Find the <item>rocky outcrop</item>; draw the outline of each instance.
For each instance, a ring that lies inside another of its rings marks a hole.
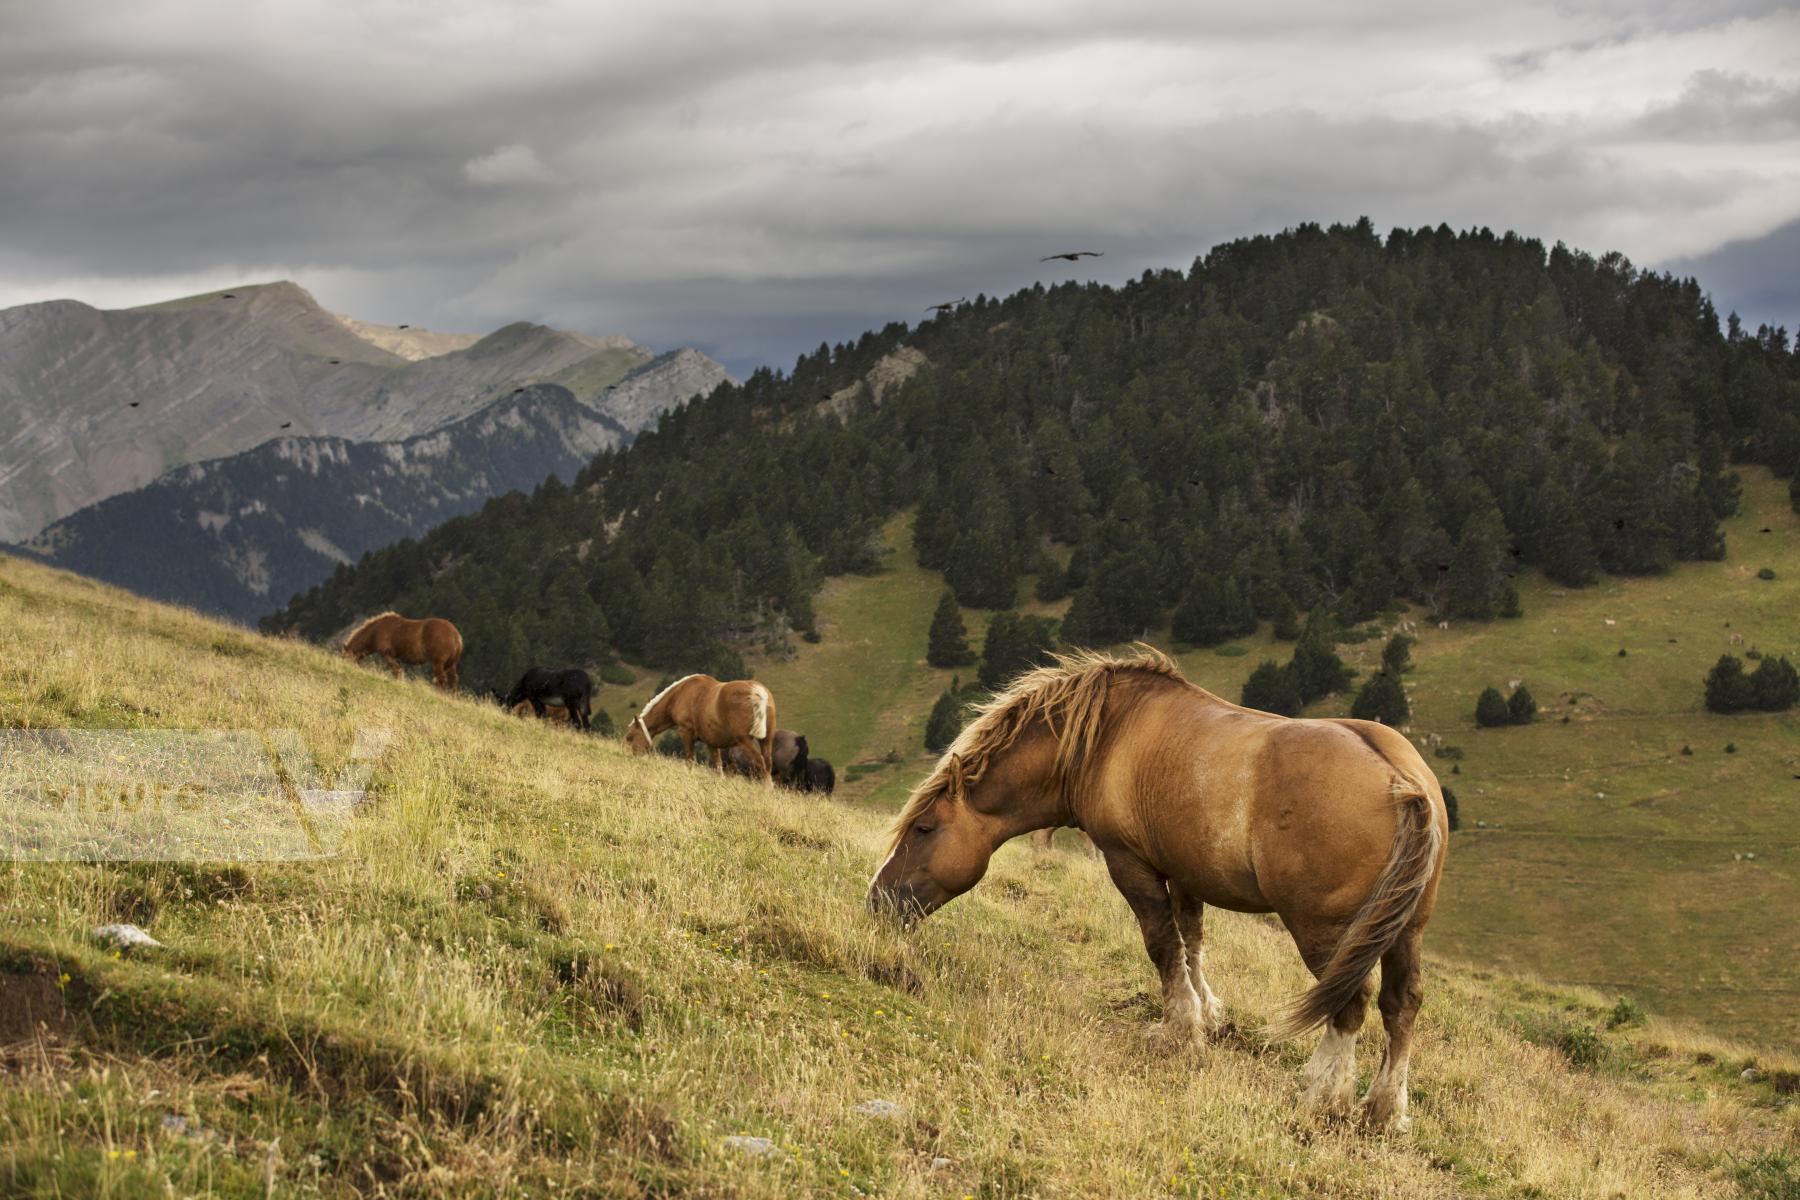
[[[655,425],[662,415],[695,397],[707,394],[731,378],[723,366],[707,356],[690,348],[682,348],[659,356],[632,371],[618,382],[604,389],[594,401],[595,406],[635,434]]]

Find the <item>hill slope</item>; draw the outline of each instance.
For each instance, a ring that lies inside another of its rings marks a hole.
[[[9,1086],[0,1090],[0,1178],[9,1194],[395,1192],[1066,1197],[1105,1195],[1423,1197],[1453,1193],[1576,1196],[1773,1196],[1795,1186],[1800,1110],[1767,1081],[1738,1078],[1752,1051],[1610,1012],[1607,999],[1433,961],[1414,1063],[1414,1136],[1382,1141],[1292,1111],[1301,1047],[1264,1048],[1253,1030],[1304,976],[1284,935],[1269,920],[1216,913],[1208,931],[1213,975],[1241,1032],[1187,1060],[1147,1054],[1138,1032],[1155,1007],[1134,924],[1093,860],[1006,847],[983,885],[907,937],[864,916],[861,895],[883,839],[881,816],[715,778],[359,670],[306,646],[256,637],[14,559],[0,560],[0,712],[11,727],[297,728],[326,761],[341,762],[357,729],[378,724],[393,734],[372,781],[373,802],[336,856],[312,862],[94,865],[18,861],[0,870],[0,990],[43,1021],[42,1037],[8,1053]],[[119,957],[86,941],[87,927],[112,918],[144,924],[167,949]],[[905,1105],[898,1119],[855,1112],[869,1098]],[[777,1149],[753,1156],[725,1139],[765,1136]]]
[[[1758,469],[1744,469],[1743,512],[1724,523],[1728,555],[1719,563],[1683,564],[1665,576],[1570,591],[1530,572],[1516,577],[1526,616],[1492,623],[1454,621],[1441,630],[1414,611],[1382,618],[1383,632],[1405,624],[1419,640],[1406,681],[1413,714],[1408,730],[1459,799],[1462,818],[1433,930],[1435,943],[1469,961],[1600,988],[1721,1033],[1800,1047],[1800,931],[1791,918],[1800,889],[1800,722],[1793,713],[1715,715],[1701,707],[1701,679],[1719,655],[1753,650],[1800,661],[1800,517],[1787,504],[1784,484]],[[924,663],[927,633],[944,580],[917,565],[904,517],[886,527],[883,571],[828,580],[816,600],[821,643],[795,642],[780,654],[751,654],[748,665],[775,692],[781,724],[807,733],[812,751],[837,765],[842,799],[890,812],[932,759],[920,745],[925,718],[954,673]],[[1220,648],[1187,648],[1158,628],[1148,640],[1174,653],[1191,679],[1233,700],[1260,660],[1286,661],[1294,649],[1263,627]],[[1543,708],[1531,727],[1477,730],[1472,711],[1481,688],[1526,683]],[[621,728],[656,689],[660,673],[641,670],[635,684],[602,686],[597,701]],[[1383,638],[1338,647],[1364,678],[1378,666]],[[990,610],[966,611],[970,642],[979,650]],[[1348,715],[1351,696],[1320,700],[1307,715]],[[1029,609],[1057,617],[1067,600]],[[1434,738],[1458,757],[1432,756]]]
[[[617,423],[579,402],[562,386],[536,385],[502,396],[477,412],[429,433],[394,442],[357,442],[339,438],[280,436],[240,454],[179,467],[146,487],[108,498],[55,522],[24,546],[47,562],[160,599],[250,623],[366,553],[480,507],[490,497],[535,486],[548,475],[574,476],[599,451],[619,445],[630,435]]]
[[[370,341],[291,282],[241,287],[129,310],[103,311],[69,300],[26,305],[0,311],[0,540],[19,541],[78,508],[150,483],[171,467],[242,452],[279,434],[285,421],[304,434],[360,440],[401,440],[462,419],[523,384],[559,381],[604,414],[603,390],[652,358],[651,352],[620,337],[597,338],[520,323],[475,340],[366,327]],[[624,423],[634,429],[694,394],[653,387]],[[726,377],[723,368],[707,359],[714,384]]]

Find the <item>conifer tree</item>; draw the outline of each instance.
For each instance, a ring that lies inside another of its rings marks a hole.
[[[1240,702],[1243,706],[1285,716],[1297,716],[1303,707],[1298,690],[1295,686],[1291,670],[1267,659],[1255,669],[1243,685]]]
[[[1378,721],[1391,727],[1397,727],[1406,723],[1410,717],[1410,705],[1399,677],[1384,670],[1373,675],[1363,684],[1353,702],[1351,716],[1355,718]]]
[[[969,665],[976,660],[968,643],[962,614],[953,592],[944,591],[931,623],[928,636],[927,662],[934,667],[947,668]]]
[[[1516,725],[1530,724],[1537,711],[1537,704],[1528,689],[1522,684],[1514,690],[1507,703],[1509,723]]]
[[[1505,698],[1498,689],[1490,686],[1483,690],[1478,699],[1475,711],[1475,718],[1478,726],[1486,728],[1503,726],[1511,723],[1511,713]]]

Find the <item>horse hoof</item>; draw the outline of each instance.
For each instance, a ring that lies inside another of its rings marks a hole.
[[[1371,1092],[1359,1106],[1358,1115],[1363,1126],[1373,1132],[1399,1134],[1409,1133],[1412,1125],[1410,1116],[1403,1107],[1395,1103],[1395,1098],[1389,1093]]]
[[[1148,1049],[1155,1053],[1163,1054],[1176,1053],[1205,1042],[1205,1031],[1193,1024],[1173,1024],[1166,1020],[1151,1024],[1143,1029],[1143,1037]]]

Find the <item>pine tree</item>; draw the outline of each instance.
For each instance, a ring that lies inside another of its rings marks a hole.
[[[1449,828],[1453,832],[1459,829],[1459,818],[1457,798],[1450,788],[1441,788],[1445,804]]]
[[[1197,646],[1210,646],[1255,630],[1256,620],[1252,609],[1234,577],[1222,578],[1202,570],[1192,580],[1185,598],[1171,617],[1171,633],[1176,639]]]
[[[1448,608],[1452,615],[1475,620],[1490,620],[1497,614],[1500,596],[1498,571],[1504,552],[1504,521],[1490,500],[1486,509],[1475,514],[1466,522],[1450,562]]]
[[[1241,695],[1241,704],[1245,707],[1286,716],[1297,716],[1303,706],[1290,670],[1272,661],[1264,661],[1252,673],[1244,684]]]
[[[1499,690],[1490,686],[1480,694],[1475,711],[1475,718],[1478,726],[1486,728],[1503,726],[1511,723],[1511,714],[1506,700]]]
[[[1051,618],[1031,616],[1022,617],[1012,612],[1000,612],[993,617],[985,637],[978,675],[979,684],[988,691],[999,691],[1021,672],[1046,663],[1056,644],[1056,622]]]
[[[1568,587],[1586,587],[1598,578],[1598,560],[1583,518],[1566,488],[1559,482],[1553,482],[1546,487],[1542,500],[1541,556],[1543,569],[1551,580]]]
[[[928,751],[940,752],[950,745],[960,731],[962,724],[963,702],[957,680],[953,680],[952,685],[940,694],[931,711],[924,730],[924,746]]]
[[[927,662],[934,667],[949,668],[973,664],[975,657],[968,643],[962,614],[953,592],[944,591],[931,623],[928,637]]]
[[[1737,712],[1751,706],[1756,698],[1749,678],[1744,674],[1742,661],[1732,655],[1723,655],[1717,662],[1705,680],[1705,707],[1711,711],[1721,713]]]
[[[1410,705],[1399,677],[1384,670],[1373,675],[1363,684],[1353,702],[1351,716],[1359,719],[1374,720],[1394,728],[1405,724],[1410,717]]]
[[[1750,691],[1755,707],[1764,711],[1781,711],[1800,703],[1800,675],[1785,657],[1765,656],[1748,679]]]
[[[1507,703],[1509,723],[1516,725],[1530,724],[1537,711],[1537,704],[1525,686],[1521,684],[1513,692]]]
[[[1382,655],[1382,671],[1398,676],[1412,669],[1410,654],[1412,646],[1416,644],[1416,639],[1403,633],[1396,633],[1385,644]]]
[[[1334,628],[1329,617],[1316,609],[1297,644],[1288,669],[1302,704],[1308,704],[1327,695],[1343,690],[1352,681],[1353,673],[1335,651]]]

